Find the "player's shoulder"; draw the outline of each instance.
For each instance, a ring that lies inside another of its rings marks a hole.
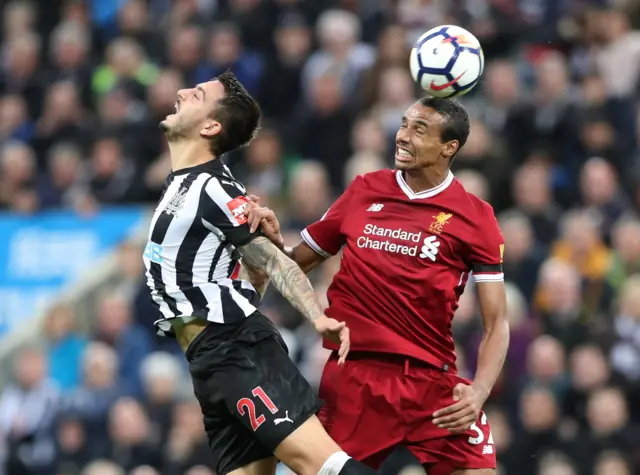
[[[377,187],[387,185],[393,185],[395,182],[395,171],[388,169],[382,169],[362,174],[357,176],[352,182],[351,186],[358,187]]]
[[[470,217],[483,218],[495,218],[494,209],[488,202],[469,192],[465,189],[461,182],[454,178],[454,186],[456,199],[460,200],[465,210],[469,212]]]

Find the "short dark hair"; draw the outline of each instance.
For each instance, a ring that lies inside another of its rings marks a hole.
[[[227,71],[212,79],[219,81],[224,87],[224,96],[218,100],[213,115],[222,126],[221,132],[211,139],[211,149],[215,156],[219,157],[223,154],[247,145],[254,137],[258,130],[261,118],[261,111],[258,104],[231,71]]]
[[[470,126],[469,115],[463,106],[453,99],[427,96],[418,101],[422,106],[432,108],[444,118],[444,122],[441,133],[441,141],[446,142],[456,139],[459,143],[458,151],[464,146],[469,136]]]

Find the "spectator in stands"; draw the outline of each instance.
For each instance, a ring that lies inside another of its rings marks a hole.
[[[613,323],[615,334],[617,340],[612,349],[611,358],[613,368],[634,384],[640,382],[640,274],[634,274],[628,278],[622,289],[619,300],[619,308]]]
[[[148,334],[132,321],[131,310],[126,299],[120,295],[112,293],[105,295],[98,304],[98,322],[97,337],[112,347],[117,354],[118,368],[118,383],[121,388],[136,395],[142,394],[142,385],[139,372],[141,364],[144,358],[150,351],[151,346],[149,340]]]
[[[599,71],[603,76],[606,85],[608,94],[615,97],[628,97],[637,93],[637,89],[640,79],[640,33],[630,30],[630,25],[627,17],[620,11],[611,9],[601,14],[598,49],[594,57]],[[613,65],[629,63],[630,67],[625,69],[623,74],[617,74],[611,69]]]
[[[13,94],[0,95],[0,144],[10,140],[30,141],[33,137],[34,133],[34,127],[32,122],[29,118],[27,104],[21,95]]]
[[[82,194],[80,183],[83,175],[83,159],[81,150],[74,143],[60,142],[48,149],[46,173],[40,175],[36,188],[38,193],[39,203],[42,208],[56,208],[61,207],[74,208]]]
[[[485,201],[490,199],[489,185],[487,178],[475,170],[467,169],[463,169],[456,172],[456,177],[467,191],[472,194]]]
[[[174,411],[174,422],[164,453],[164,459],[162,471],[163,475],[181,475],[190,467],[201,465],[208,467],[213,466],[205,432],[202,423],[200,408],[196,400],[188,399],[177,405]]]
[[[122,145],[116,136],[106,136],[98,139],[92,146],[91,163],[85,184],[88,194],[102,203],[124,203],[130,201],[139,190],[135,186],[134,180],[136,175],[135,165],[131,160],[124,156]]]
[[[15,370],[15,382],[4,391],[0,400],[0,440],[4,440],[0,447],[0,473],[7,475],[30,475],[51,473],[55,463],[55,443],[53,437],[53,424],[60,398],[59,388],[47,378],[47,361],[43,352],[36,348],[26,348],[17,355]]]
[[[265,115],[269,120],[277,121],[278,125],[283,125],[286,120],[282,120],[294,112],[302,92],[303,85],[301,78],[304,65],[312,45],[312,34],[303,15],[295,12],[290,12],[282,15],[273,35],[273,40],[276,52],[274,57],[265,63],[264,73],[260,79],[257,97]]]
[[[531,387],[524,391],[520,399],[519,419],[524,432],[515,440],[514,449],[515,456],[520,462],[519,472],[523,475],[536,475],[541,461],[545,455],[550,453],[555,447],[562,446],[557,432],[560,419],[560,411],[555,397],[549,389],[542,387]],[[522,464],[521,460],[529,460],[528,464]]]
[[[535,339],[528,348],[527,361],[527,370],[528,377],[526,383],[527,387],[531,385],[541,387],[545,387],[550,390],[559,403],[563,400],[569,385],[569,381],[566,372],[566,355],[562,343],[556,339],[546,334]]]
[[[361,26],[356,16],[345,10],[327,10],[321,14],[317,21],[316,34],[321,48],[310,56],[304,69],[302,80],[303,86],[312,85],[321,77],[325,76],[330,71],[337,71],[340,84],[340,89],[346,97],[352,97],[361,75],[365,71],[375,62],[376,50],[371,46],[360,42]],[[314,95],[312,90],[306,89],[305,96],[310,99]],[[313,104],[313,98],[309,101]]]
[[[623,475],[631,475],[631,470],[630,465],[622,454],[616,451],[605,451],[598,457],[595,469],[595,475],[606,475],[610,474]]]
[[[353,117],[346,105],[346,92],[340,82],[339,75],[329,73],[314,78],[310,86],[310,106],[301,106],[295,120],[295,145],[304,158],[317,160],[328,170],[332,187],[342,189],[343,168],[344,163],[351,153],[350,142],[350,133]]]
[[[611,264],[611,253],[603,241],[601,232],[598,223],[592,214],[585,211],[573,211],[567,213],[562,220],[560,239],[554,244],[551,250],[551,255],[556,258],[572,265],[577,269],[581,276],[582,282],[585,287],[583,308],[589,312],[595,312],[607,306],[611,297],[611,290],[608,286],[605,279]]]
[[[52,66],[46,74],[47,83],[63,82],[68,81],[73,83],[84,107],[88,108],[92,106],[91,84],[92,66],[90,58],[92,43],[90,32],[86,25],[76,21],[60,23],[52,33],[50,38],[49,55]]]
[[[605,240],[609,239],[612,226],[623,214],[628,207],[627,201],[620,187],[616,172],[612,165],[601,158],[596,157],[588,160],[582,169],[580,179],[581,196],[585,207],[596,219],[601,232]]]
[[[79,388],[69,394],[62,406],[63,415],[80,419],[86,432],[91,435],[91,444],[88,448],[90,456],[94,458],[103,456],[107,450],[108,442],[106,437],[107,427],[107,415],[110,408],[120,396],[128,391],[118,383],[118,359],[116,353],[106,345],[102,343],[92,342],[86,349],[83,356],[83,377]]]
[[[630,424],[627,401],[619,388],[610,387],[596,390],[590,396],[587,403],[587,410],[586,415],[590,430],[580,432],[573,446],[575,460],[579,462],[580,470],[584,472],[590,470],[595,464],[598,456],[605,450],[621,450],[630,455],[633,460],[638,461],[639,450],[636,442],[640,436],[637,429]],[[638,471],[640,467],[636,464],[633,471]]]
[[[49,345],[48,351],[49,369],[49,374],[52,380],[56,382],[63,391],[68,391],[77,387],[81,379],[81,367],[82,355],[87,345],[87,340],[76,331],[76,317],[72,307],[60,304],[50,309],[45,320],[44,329]]]
[[[28,145],[15,141],[4,144],[0,149],[0,206],[10,208],[20,212],[25,210],[21,205],[20,200],[23,192],[32,192],[34,186],[36,182],[36,158],[34,152]],[[27,208],[26,211],[32,211]]]
[[[362,95],[361,100],[364,110],[369,109],[379,100],[380,84],[383,73],[388,69],[397,68],[406,68],[406,61],[409,56],[409,52],[405,38],[405,32],[403,28],[396,24],[391,24],[381,31],[378,40],[378,50],[375,62],[361,80]]]
[[[378,84],[379,88],[377,101],[372,108],[372,112],[376,119],[380,121],[384,135],[388,144],[395,144],[395,137],[405,111],[409,108],[414,101],[414,85],[407,67],[394,66],[386,69],[381,72],[380,78]],[[390,146],[389,149],[393,150],[396,148]]]
[[[617,294],[618,293],[628,277],[635,273],[640,272],[640,220],[634,217],[623,217],[614,224],[612,231],[612,242],[613,252],[607,280]]]
[[[124,397],[118,400],[111,409],[109,416],[109,426],[110,448],[108,452],[109,458],[128,471],[142,465],[149,465],[157,469],[161,466],[160,453],[158,449],[159,440],[151,438],[151,431],[150,422],[142,407],[136,400]]]
[[[528,303],[532,303],[538,272],[545,256],[545,249],[535,239],[533,230],[529,219],[523,214],[517,211],[508,211],[499,215],[499,223],[505,242],[504,259],[503,268],[510,281],[515,283],[522,292]]]
[[[168,41],[168,61],[171,68],[175,68],[181,75],[180,81],[185,84],[196,84],[195,76],[201,57],[201,52],[203,48],[204,38],[204,32],[198,25],[185,25],[169,32]],[[176,90],[173,90],[174,102]]]
[[[278,203],[278,198],[285,185],[287,164],[290,168],[294,164],[282,163],[285,159],[282,141],[276,130],[263,127],[257,136],[246,149],[245,160],[247,167],[243,174],[243,182],[248,189],[274,205]]]
[[[121,80],[130,80],[132,85],[137,87],[138,97],[142,97],[142,91],[156,80],[159,72],[156,66],[148,60],[144,51],[135,40],[123,37],[114,40],[108,47],[106,53],[106,62],[97,68],[92,78],[92,90],[97,97],[108,92]]]
[[[230,68],[249,92],[254,93],[258,90],[259,79],[263,69],[263,59],[259,54],[244,49],[240,31],[236,26],[230,23],[220,23],[213,26],[211,33],[207,50],[209,54],[195,72],[194,79],[196,83],[205,83]]]
[[[42,72],[38,70],[42,45],[42,40],[36,33],[26,32],[11,38],[7,42],[6,59],[0,80],[0,94],[19,94],[26,101],[29,119],[35,119],[40,114],[43,88],[42,79]]]
[[[85,136],[90,129],[90,122],[86,113],[81,104],[77,88],[72,81],[60,81],[50,85],[45,94],[42,113],[35,126],[34,146],[37,154],[41,157],[46,156],[46,152],[57,142],[62,141],[80,144],[85,143]]]
[[[24,33],[31,31],[37,23],[38,12],[33,3],[15,0],[7,3],[4,9],[3,34],[3,40],[7,41]]]
[[[95,460],[86,466],[82,472],[82,475],[126,475],[125,471],[113,462],[106,460]]]
[[[565,262],[555,259],[549,259],[541,267],[539,275],[538,287],[535,300],[535,305],[539,311],[540,327],[543,332],[560,340],[564,346],[570,350],[575,346],[586,339],[588,335],[588,328],[585,322],[589,315],[584,315],[581,302],[582,296],[580,276],[575,267]]]
[[[54,475],[79,475],[83,467],[89,464],[93,458],[91,451],[92,439],[91,434],[88,434],[82,421],[77,417],[69,415],[63,415],[58,419],[56,435],[57,447],[57,470]]]
[[[151,437],[155,440],[159,440],[161,445],[165,443],[171,428],[174,408],[178,397],[185,392],[182,385],[184,379],[182,373],[183,368],[175,356],[165,352],[154,352],[147,356],[141,364],[140,371],[144,389],[144,400],[146,411],[149,416],[151,424]]]
[[[582,344],[574,349],[570,356],[570,368],[571,386],[564,401],[564,413],[572,418],[581,427],[587,427],[586,412],[586,406],[589,395],[594,391],[614,382],[614,380],[609,363],[602,350],[594,344]]]
[[[529,218],[537,241],[546,246],[556,239],[558,230],[557,228],[561,210],[555,201],[551,184],[551,171],[549,165],[542,159],[533,158],[518,169],[515,174],[513,185],[513,195],[516,209]]]
[[[293,205],[293,211],[291,220],[286,227],[301,230],[309,224],[321,218],[328,208],[332,197],[326,170],[320,163],[312,161],[305,161],[296,166],[292,173],[290,180],[289,197]]]

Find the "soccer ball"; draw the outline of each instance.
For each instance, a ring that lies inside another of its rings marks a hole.
[[[484,57],[480,43],[476,37],[463,28],[453,25],[443,25],[432,29],[422,35],[413,46],[410,56],[410,67],[413,78],[421,87],[432,96],[441,97],[452,97],[462,95],[470,91],[478,82],[483,72],[484,66]]]

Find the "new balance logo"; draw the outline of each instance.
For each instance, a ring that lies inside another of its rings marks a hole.
[[[280,423],[287,422],[293,423],[293,420],[289,418],[288,413],[288,411],[285,411],[285,418],[278,418],[274,419],[274,423],[275,425],[279,425]]]
[[[441,243],[438,241],[436,236],[429,236],[424,239],[423,245],[419,257],[424,258],[428,258],[435,263],[436,257],[438,253],[438,249]]]
[[[493,445],[484,445],[482,452],[483,455],[491,455],[494,453],[494,449]]]
[[[375,204],[371,204],[369,208],[366,210],[369,212],[378,212],[382,210],[384,206],[383,204],[377,204],[373,203]]]

